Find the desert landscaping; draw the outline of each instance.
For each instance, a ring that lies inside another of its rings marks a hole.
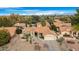
[[[78,51],[79,49],[79,10],[76,11],[77,13],[73,15],[26,15],[12,14],[5,16],[0,16],[0,51]]]

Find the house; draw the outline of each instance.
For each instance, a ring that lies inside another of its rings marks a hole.
[[[29,32],[33,37],[37,37],[39,40],[40,38],[46,40],[50,40],[49,37],[52,37],[50,38],[56,37],[55,34],[55,32],[51,31],[48,26],[44,26],[44,27],[40,25],[40,22],[39,25],[37,23],[37,27],[26,27],[26,32]],[[52,40],[52,39],[51,38],[51,40]],[[53,40],[54,40],[54,39],[53,38]]]
[[[71,30],[72,30],[71,23],[66,23],[62,21],[58,20],[60,19],[55,19],[54,24],[59,30],[63,36],[66,32],[66,34],[70,34]]]

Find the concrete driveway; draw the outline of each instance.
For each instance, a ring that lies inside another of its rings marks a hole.
[[[43,41],[46,42],[44,43],[48,45],[48,51],[61,51],[60,47],[59,46],[59,45],[56,40],[47,40]]]

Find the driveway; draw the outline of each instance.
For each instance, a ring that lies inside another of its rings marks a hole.
[[[46,51],[48,49],[44,47],[43,46],[43,42],[39,40],[34,40],[31,45],[30,43],[25,40],[27,39],[22,39],[20,36],[16,35],[15,37],[11,39],[10,43],[7,44],[1,47],[0,48],[1,51],[35,51],[35,47],[34,49],[35,45],[34,42],[38,42],[41,48],[40,51]]]
[[[13,38],[12,38],[10,43],[6,45],[5,44],[2,48],[2,50],[7,51],[28,51],[26,50],[30,51],[34,50],[33,47],[33,45],[28,42],[25,41],[25,39],[21,39],[20,36],[17,35]],[[5,49],[5,47],[6,47],[6,48]],[[4,49],[3,50],[3,48],[4,48]]]
[[[61,50],[58,43],[57,44],[56,40],[47,40],[43,41],[46,42],[44,43],[48,45],[48,51],[61,51]]]
[[[57,42],[55,41],[57,40],[39,40],[35,39],[32,43],[31,45],[28,41],[27,43],[25,39],[21,39],[21,37],[17,35],[13,38],[12,38],[10,43],[2,47],[2,50],[5,51],[35,51],[34,48],[35,44],[34,46],[34,42],[38,42],[41,48],[40,51],[61,51],[61,50]],[[1,46],[0,48],[1,50]]]

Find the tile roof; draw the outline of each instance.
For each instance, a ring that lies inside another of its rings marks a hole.
[[[44,27],[27,27],[26,30],[28,32],[32,32],[43,33],[43,35],[52,34],[56,34],[54,32],[49,29],[50,28],[46,26]]]
[[[65,23],[61,21],[58,19],[56,19],[54,23],[54,24],[57,28],[58,26],[61,32],[67,31],[65,32],[67,32],[71,31],[72,27],[71,29],[71,23]]]
[[[12,38],[15,34],[16,27],[3,27],[5,28],[0,28],[0,30],[4,29],[8,30],[9,34],[10,32],[10,34]]]

